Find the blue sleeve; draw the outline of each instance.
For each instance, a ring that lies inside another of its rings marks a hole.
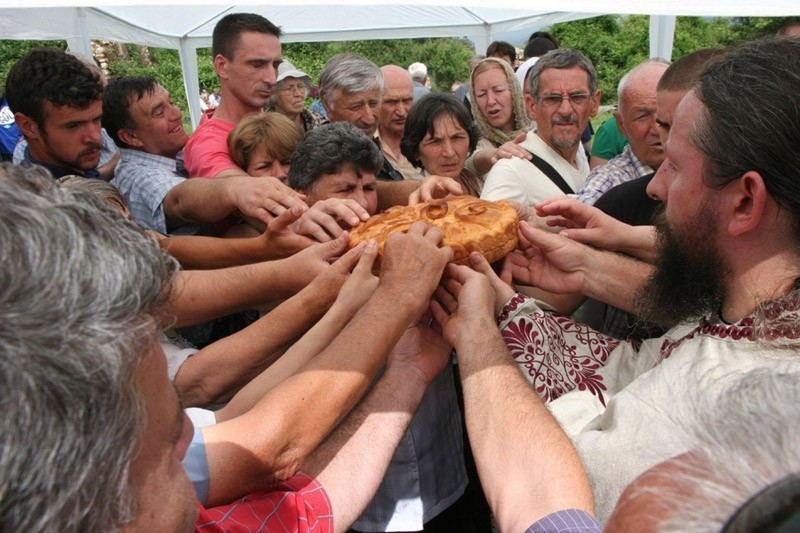
[[[201,428],[195,427],[193,437],[182,463],[195,490],[198,500],[204,505],[206,504],[209,485],[209,471],[204,441],[202,435]]]
[[[539,520],[528,528],[525,533],[602,533],[602,528],[598,522],[589,514],[584,511],[575,509],[568,509],[559,511],[548,515]]]

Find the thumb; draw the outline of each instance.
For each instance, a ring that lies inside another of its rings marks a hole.
[[[493,288],[497,288],[504,283],[497,275],[489,263],[484,256],[477,252],[472,252],[469,257],[470,264],[474,270],[486,276],[489,280]]]
[[[564,237],[547,231],[532,227],[526,221],[521,221],[519,227],[521,235],[532,245],[539,248],[545,253],[558,247],[563,241]]]

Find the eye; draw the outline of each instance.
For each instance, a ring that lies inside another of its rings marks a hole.
[[[541,98],[542,101],[545,105],[550,106],[560,105],[563,98],[559,95],[548,95]]]
[[[589,95],[582,93],[569,94],[570,102],[575,105],[582,105],[586,103],[589,99]]]

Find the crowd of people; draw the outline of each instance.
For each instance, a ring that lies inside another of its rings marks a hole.
[[[800,436],[791,421],[800,415],[800,181],[800,38],[800,25],[733,49],[700,49],[672,62],[652,58],[632,68],[618,84],[618,109],[603,128],[602,152],[589,142],[601,97],[593,64],[581,51],[562,47],[547,31],[532,34],[519,67],[514,46],[499,41],[471,61],[470,80],[452,93],[430,90],[425,64],[379,66],[352,52],[330,57],[319,74],[319,110],[306,108],[312,78],[281,56],[281,29],[259,15],[235,12],[220,19],[213,32],[212,54],[221,89],[190,136],[167,90],[150,76],[104,77],[94,65],[59,49],[35,48],[13,66],[6,81],[7,105],[22,136],[12,162],[0,165],[0,244],[6,261],[0,277],[0,395],[7,422],[0,441],[0,528],[4,531],[333,531],[390,532],[793,531],[800,527]],[[468,265],[455,265],[438,229],[421,222],[387,240],[380,259],[375,241],[348,247],[348,230],[388,207],[459,194],[513,202],[520,216],[518,248],[495,266],[473,251]],[[581,311],[587,299],[602,303],[595,328]]]

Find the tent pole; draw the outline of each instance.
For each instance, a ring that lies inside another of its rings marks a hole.
[[[179,54],[184,78],[184,84],[191,121],[193,130],[199,123],[201,116],[201,111],[199,103],[199,85],[197,61],[197,54],[194,46],[188,42],[186,38],[182,38],[180,42]]]
[[[659,16],[651,15],[650,18],[649,32],[650,58],[659,58],[671,60],[676,22],[676,16],[670,15],[665,15]]]

